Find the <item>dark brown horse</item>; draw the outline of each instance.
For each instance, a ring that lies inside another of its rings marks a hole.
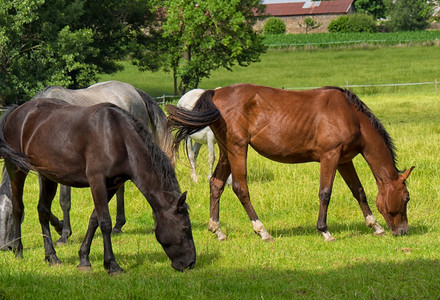
[[[104,266],[110,274],[122,271],[113,254],[111,240],[111,222],[108,206],[108,202],[118,189],[127,180],[132,180],[151,205],[155,222],[155,232],[157,239],[171,260],[174,268],[180,271],[194,266],[196,257],[189,216],[185,201],[187,193],[181,194],[174,170],[169,160],[156,144],[145,125],[120,108],[108,103],[87,107],[72,106],[61,100],[49,99],[35,99],[8,111],[2,120],[0,135],[0,154],[4,159],[11,181],[15,238],[12,247],[18,257],[22,256],[23,248],[21,240],[21,221],[23,214],[23,189],[26,176],[30,170],[35,170],[40,176],[40,195],[38,207],[39,219],[42,228],[45,250],[45,258],[51,264],[60,263],[55,251],[51,237],[49,224],[51,204],[56,192],[57,183],[75,187],[86,187],[90,186],[95,208],[90,218],[88,230],[79,251],[80,263],[78,267],[82,269],[90,268],[89,254],[93,237],[98,226],[102,231],[104,246]]]
[[[377,222],[368,205],[365,193],[354,167],[352,160],[357,154],[361,153],[369,165],[375,177],[379,191],[376,202],[377,207],[394,235],[406,234],[408,230],[407,207],[409,196],[405,182],[412,168],[401,174],[396,167],[395,151],[391,138],[379,121],[362,101],[350,91],[332,87],[328,87],[305,91],[290,91],[248,84],[240,84],[207,91],[202,95],[192,111],[186,110],[168,105],[169,120],[177,131],[175,138],[176,147],[181,140],[205,126],[209,125],[214,133],[220,148],[219,162],[210,181],[210,218],[209,229],[221,240],[227,238],[220,229],[219,220],[219,201],[227,178],[232,172],[234,190],[251,220],[254,231],[265,240],[273,239],[263,226],[250,202],[248,187],[246,180],[247,172],[246,161],[249,144],[260,154],[275,161],[287,163],[321,162],[319,195],[320,205],[317,228],[327,241],[334,239],[328,231],[326,217],[336,171],[337,169],[361,206],[367,226],[374,228],[376,235],[384,234],[384,230]]]

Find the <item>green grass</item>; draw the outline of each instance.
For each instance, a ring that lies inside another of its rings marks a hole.
[[[435,46],[424,47],[420,46],[413,47],[397,47],[366,49],[336,49],[301,51],[303,50],[271,50],[261,56],[261,62],[255,63],[246,68],[237,66],[233,68],[233,72],[222,70],[212,72],[211,77],[202,81],[199,87],[207,89],[243,82],[253,83],[282,88],[317,87],[327,85],[345,86],[347,82],[351,85],[361,85],[403,83],[432,82],[436,79],[440,82],[440,76],[436,62],[440,59],[440,49]],[[173,93],[173,83],[171,75],[163,72],[153,73],[139,71],[129,63],[125,62],[125,71],[115,74],[102,76],[100,80],[108,80],[112,79],[128,82],[154,96],[169,95]],[[361,95],[365,94],[388,93],[392,92],[415,93],[425,92],[429,94],[435,94],[434,84],[418,86],[376,87],[356,88],[352,89]]]
[[[245,211],[230,188],[226,188],[221,200],[220,219],[223,231],[228,235],[228,242],[219,242],[207,229],[209,214],[209,199],[207,149],[203,146],[198,163],[199,183],[192,183],[187,160],[182,156],[177,165],[176,171],[182,190],[187,190],[193,231],[197,252],[196,268],[182,274],[173,270],[168,259],[152,233],[153,222],[149,205],[132,183],[128,184],[126,192],[127,223],[121,235],[113,237],[114,252],[125,273],[114,277],[108,277],[103,267],[103,244],[98,231],[91,249],[92,271],[85,273],[75,270],[79,261],[77,255],[93,205],[89,189],[74,189],[72,197],[72,224],[74,232],[68,245],[56,248],[63,265],[51,268],[43,261],[44,249],[36,209],[38,182],[35,175],[29,176],[25,189],[25,219],[22,226],[24,250],[24,259],[14,259],[12,252],[0,252],[0,299],[53,299],[57,298],[90,299],[150,298],[157,299],[277,299],[281,298],[296,299],[438,299],[440,286],[440,193],[438,186],[440,175],[440,162],[438,158],[438,146],[440,142],[440,96],[436,96],[433,90],[419,87],[372,93],[359,89],[362,99],[383,122],[396,143],[400,169],[416,166],[407,183],[411,198],[408,209],[410,234],[403,237],[393,237],[375,206],[377,188],[371,172],[362,157],[355,158],[355,165],[368,197],[371,209],[379,222],[388,231],[384,237],[375,237],[370,229],[366,228],[359,206],[338,174],[335,182],[328,217],[329,230],[337,240],[327,244],[315,230],[318,212],[319,163],[292,165],[279,164],[263,158],[250,149],[248,164],[251,200],[264,225],[275,238],[273,243],[262,242],[254,233]],[[373,50],[389,57],[399,56],[401,60],[389,65],[394,71],[374,68],[375,60],[369,64],[367,57],[374,59],[375,55],[357,50],[334,50],[311,52],[270,52],[264,55],[260,67],[267,72],[264,76],[255,72],[256,66],[228,73],[218,71],[205,83],[208,88],[255,78],[253,82],[277,86],[300,85],[307,83],[300,75],[314,80],[310,85],[335,84],[343,75],[359,81],[358,73],[371,80],[391,77],[395,79],[425,81],[427,77],[433,77],[435,66],[426,55],[418,55],[430,61],[432,66],[421,58],[414,62],[407,62],[406,58],[417,58],[417,50],[434,56],[434,48],[398,48]],[[150,93],[156,79],[141,81],[159,74],[143,74],[136,80]],[[334,67],[332,58],[339,55],[349,65],[332,72]],[[363,63],[353,70],[350,63],[356,55]],[[61,215],[57,199],[53,206],[55,214]],[[298,56],[310,58],[306,61],[289,62]],[[165,83],[156,88],[161,93],[166,92]],[[336,76],[314,76],[320,72],[326,72]],[[311,54],[316,54],[321,64],[314,61]],[[115,200],[110,203],[114,218]],[[284,63],[271,66],[275,61]],[[408,66],[404,73],[402,64]],[[113,78],[121,80],[122,74]],[[382,64],[387,60],[380,58]]]

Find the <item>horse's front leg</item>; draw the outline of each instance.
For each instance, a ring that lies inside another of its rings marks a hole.
[[[374,235],[384,235],[385,231],[378,223],[376,219],[373,215],[371,210],[368,204],[365,192],[356,172],[352,160],[350,162],[339,166],[338,170],[344,180],[350,189],[353,195],[359,204],[365,219],[367,226],[374,229]]]
[[[116,192],[116,189],[114,189],[107,191],[106,180],[103,176],[100,175],[96,176],[88,176],[96,212],[97,221],[102,233],[104,248],[104,268],[108,270],[109,276],[123,271],[116,261],[112,248],[111,237],[112,224],[109,212],[108,202]],[[86,243],[85,247],[89,253],[91,243],[88,239],[92,239],[94,233],[93,228],[96,224],[89,225],[88,235],[89,234],[91,236],[86,235],[84,242]]]
[[[51,213],[51,204],[56,193],[57,187],[57,183],[50,180],[46,178],[40,176],[40,196],[38,206],[39,221],[42,229],[45,251],[45,260],[49,262],[50,265],[58,264],[62,263],[57,256],[54,248],[50,230],[49,222]]]
[[[116,218],[116,222],[114,227],[112,231],[113,234],[117,234],[122,233],[122,227],[126,224],[124,198],[125,189],[125,185],[123,185],[117,190],[116,194],[117,206]]]
[[[325,154],[321,157],[320,166],[320,182],[319,195],[320,205],[318,218],[317,227],[318,232],[322,234],[325,241],[333,241],[335,240],[328,230],[327,223],[327,213],[332,191],[332,188],[339,159],[339,149],[335,149],[334,151]]]

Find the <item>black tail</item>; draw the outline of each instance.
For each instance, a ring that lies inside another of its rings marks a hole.
[[[220,112],[214,104],[212,99],[215,93],[215,90],[206,90],[197,101],[193,109],[194,110],[189,110],[171,105],[167,105],[166,108],[169,114],[168,119],[169,126],[176,131],[174,138],[174,146],[177,150],[179,143],[190,135],[210,125],[219,119],[221,116]]]
[[[16,166],[22,170],[26,172],[31,171],[32,167],[26,155],[13,149],[10,145],[6,143],[3,133],[3,128],[6,121],[9,116],[18,106],[14,105],[5,112],[0,121],[0,156],[9,161]]]

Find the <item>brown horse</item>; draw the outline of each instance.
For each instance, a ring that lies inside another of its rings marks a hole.
[[[374,228],[376,236],[384,234],[384,229],[378,224],[369,207],[366,196],[352,161],[357,154],[361,153],[369,165],[375,177],[379,191],[376,202],[377,207],[395,236],[408,233],[407,206],[410,197],[405,184],[412,168],[401,174],[396,167],[395,148],[389,135],[383,126],[364,103],[354,94],[349,91],[334,87],[327,87],[305,91],[290,91],[249,84],[238,84],[218,89],[206,91],[200,98],[192,111],[186,110],[169,105],[167,109],[169,113],[169,122],[177,131],[175,138],[176,148],[182,139],[202,128],[209,125],[214,133],[220,148],[219,161],[210,182],[210,217],[209,230],[217,235],[221,240],[226,238],[219,226],[219,200],[224,188],[227,177],[232,173],[234,190],[251,220],[254,231],[265,240],[273,239],[263,226],[250,202],[249,193],[246,179],[247,173],[246,161],[249,144],[260,154],[275,161],[287,163],[321,162],[319,195],[320,205],[317,228],[327,241],[334,240],[327,227],[327,212],[336,171],[337,169],[361,207],[367,226]]]
[[[92,240],[98,225],[101,229],[104,245],[104,266],[110,274],[122,271],[113,254],[110,234],[112,227],[108,206],[108,202],[125,181],[130,180],[135,184],[149,202],[153,210],[156,237],[170,258],[175,269],[179,270],[194,267],[196,257],[189,216],[185,201],[187,193],[181,194],[173,167],[164,152],[154,143],[152,135],[143,123],[115,105],[104,103],[88,107],[73,106],[64,101],[53,99],[36,99],[8,111],[3,118],[0,127],[0,154],[5,160],[5,164],[11,181],[15,240],[12,247],[18,257],[22,256],[23,248],[21,237],[21,222],[23,214],[23,189],[26,176],[31,169],[37,171],[40,176],[40,195],[38,207],[39,219],[42,228],[45,250],[45,258],[51,264],[60,263],[53,246],[49,225],[51,204],[56,192],[58,183],[74,187],[90,187],[95,208],[90,218],[88,230],[79,252],[80,261],[79,268],[88,270],[91,266],[89,256]]]

